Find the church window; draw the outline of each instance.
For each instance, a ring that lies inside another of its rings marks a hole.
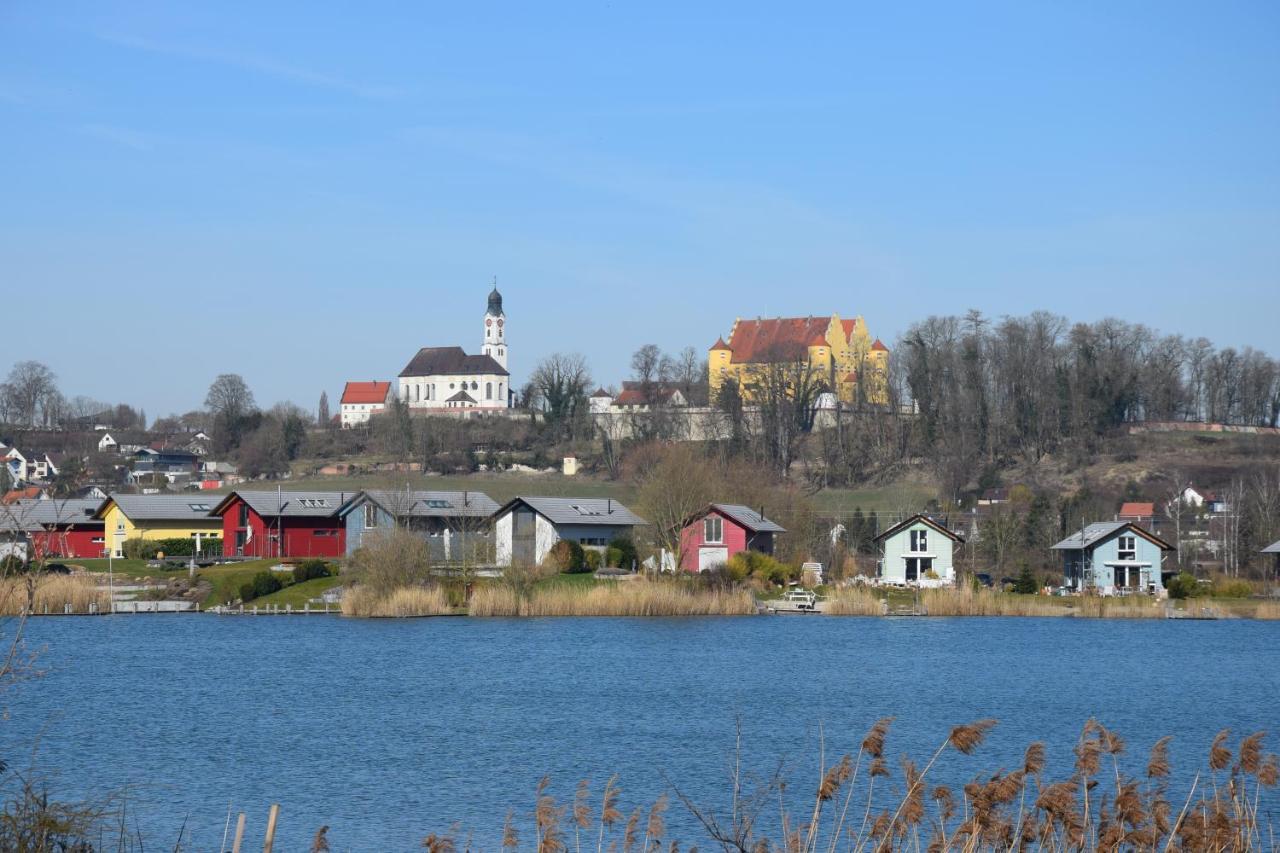
[[[471,390],[478,390],[479,387],[478,382],[473,380],[471,383]]]
[[[414,402],[420,401],[421,385],[414,385]]]
[[[492,399],[493,383],[491,382],[486,382],[485,391],[485,399]]]

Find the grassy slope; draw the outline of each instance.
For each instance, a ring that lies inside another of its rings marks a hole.
[[[291,606],[295,609],[302,609],[312,599],[319,598],[321,594],[331,588],[340,584],[340,578],[335,576],[321,578],[317,578],[298,584],[291,585],[273,594],[256,599],[248,603],[249,606],[277,606],[283,609],[287,606]],[[318,605],[322,610],[324,605]]]

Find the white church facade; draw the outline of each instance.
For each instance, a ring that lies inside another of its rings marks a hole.
[[[489,296],[484,321],[484,335],[481,355],[469,355],[459,346],[422,348],[398,376],[398,396],[412,411],[469,409],[474,410],[509,409],[512,398],[508,369],[508,349],[506,341],[506,322],[501,295],[495,286]]]

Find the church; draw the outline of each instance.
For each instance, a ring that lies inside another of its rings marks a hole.
[[[421,348],[399,375],[399,397],[412,411],[451,410],[490,410],[510,408],[512,399],[508,369],[508,349],[506,341],[506,323],[502,297],[495,284],[489,296],[484,319],[484,335],[481,354],[469,355],[459,346]]]

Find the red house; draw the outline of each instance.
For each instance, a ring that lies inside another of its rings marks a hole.
[[[31,532],[33,555],[37,560],[54,557],[71,558],[97,558],[103,556],[105,547],[104,521],[93,517],[102,502],[96,499],[45,499],[17,501],[5,508],[4,515],[38,527]]]
[[[224,553],[229,556],[295,558],[305,557],[338,558],[345,554],[345,525],[337,513],[348,497],[343,492],[234,491],[225,497],[209,514],[222,517]]]
[[[712,504],[686,521],[681,532],[678,564],[683,571],[701,572],[727,562],[732,556],[745,550],[750,550],[773,555],[775,534],[786,532],[784,528],[767,518],[759,511],[740,505]]]

